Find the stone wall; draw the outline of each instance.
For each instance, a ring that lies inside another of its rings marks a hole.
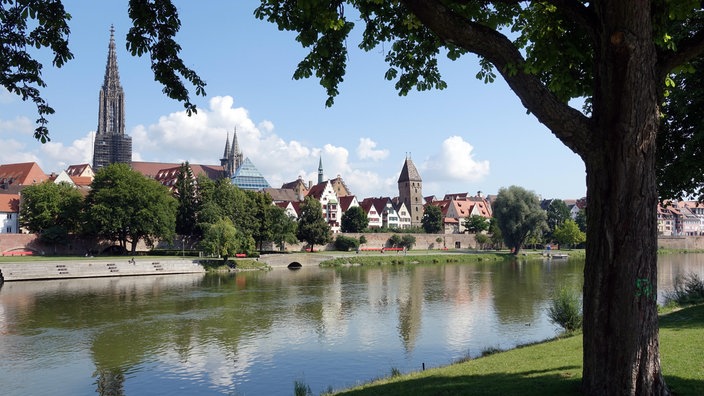
[[[704,236],[662,236],[658,238],[658,248],[665,249],[700,249],[704,250]]]
[[[474,249],[477,245],[473,234],[410,234],[416,238],[416,243],[411,250],[456,249]],[[394,233],[346,233],[342,234],[334,234],[333,239],[340,235],[357,238],[357,239],[363,234],[368,241],[360,248],[370,248],[379,249],[382,247],[389,247],[388,241]],[[297,244],[286,244],[285,251],[292,252],[302,251],[306,248],[306,244],[301,243]],[[334,243],[330,243],[325,246],[317,245],[313,248],[317,251],[331,251],[335,250]],[[263,248],[273,250],[279,250],[270,245]],[[396,235],[403,236],[403,233],[396,233]],[[440,242],[436,241],[439,237]]]

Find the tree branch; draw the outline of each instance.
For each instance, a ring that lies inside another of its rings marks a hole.
[[[490,28],[467,20],[454,13],[439,1],[417,0],[402,0],[403,4],[427,27],[445,41],[485,58],[495,66],[521,101],[525,108],[536,116],[539,121],[545,125],[570,149],[584,158],[584,154],[588,151],[590,124],[590,119],[561,101],[535,76],[524,72],[525,60],[518,49],[506,36]]]
[[[676,67],[684,64],[703,54],[704,52],[704,30],[700,30],[690,37],[681,41],[677,45],[678,50],[675,52],[669,52],[663,51],[659,52],[658,69],[661,79],[664,79],[666,75]]]

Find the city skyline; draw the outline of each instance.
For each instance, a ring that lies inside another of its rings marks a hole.
[[[37,112],[32,103],[23,102],[3,89],[0,93],[0,152],[4,163],[37,161],[45,172],[59,172],[71,164],[92,163],[92,150],[98,118],[97,98],[104,75],[111,25],[115,26],[117,61],[125,94],[126,134],[132,137],[134,161],[182,162],[218,165],[226,139],[236,128],[241,149],[274,187],[298,179],[317,181],[318,160],[322,158],[326,180],[341,175],[356,196],[396,196],[398,177],[406,157],[413,159],[423,180],[424,196],[461,192],[496,194],[501,187],[519,185],[545,198],[579,198],[586,195],[584,165],[577,155],[567,149],[526,111],[501,79],[487,86],[473,77],[478,70],[476,58],[468,56],[456,62],[441,60],[441,71],[449,87],[444,91],[412,92],[400,98],[394,89],[394,82],[384,80],[384,54],[377,50],[365,54],[356,48],[357,42],[349,42],[349,69],[332,108],[325,108],[325,93],[316,80],[291,80],[296,64],[306,55],[291,33],[279,32],[273,25],[255,19],[250,13],[259,2],[248,0],[234,4],[178,4],[183,25],[177,39],[183,48],[181,55],[188,66],[196,70],[207,83],[207,97],[192,97],[199,110],[197,115],[186,117],[182,104],[167,98],[153,79],[148,58],[132,58],[125,49],[124,37],[129,27],[126,5],[120,2],[65,7],[72,14],[70,47],[76,57],[60,70],[52,67],[47,52],[38,57],[44,64],[43,77],[49,86],[41,91],[57,113],[49,117],[50,143],[43,145],[31,139]],[[207,14],[206,23],[197,21]]]

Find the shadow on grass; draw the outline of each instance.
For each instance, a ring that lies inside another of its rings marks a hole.
[[[401,381],[375,385],[367,385],[364,389],[343,391],[335,394],[352,396],[369,395],[397,395],[401,396],[416,395],[520,395],[524,396],[563,395],[578,395],[581,382],[581,375],[575,376],[574,371],[581,371],[581,367],[575,366],[565,366],[552,368],[544,372],[534,371],[515,373],[495,373],[483,375],[436,376],[408,379]]]
[[[704,304],[687,307],[660,317],[659,322],[659,327],[662,329],[678,330],[685,329],[691,329],[704,328]]]

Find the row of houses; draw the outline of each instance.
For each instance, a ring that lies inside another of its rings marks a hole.
[[[658,230],[658,234],[664,236],[700,236],[704,235],[704,203],[693,201],[679,201],[675,202],[667,202],[665,205],[659,204],[657,208]]]
[[[361,199],[352,194],[340,175],[332,179],[322,181],[322,168],[321,164],[318,183],[305,182],[300,178],[279,188],[264,188],[260,190],[271,196],[274,204],[282,208],[293,218],[298,218],[302,201],[308,196],[320,201],[324,218],[334,233],[340,232],[343,213],[353,207],[361,207],[369,221],[369,228],[405,229],[413,226],[411,211],[399,197],[368,197]],[[47,181],[67,183],[87,193],[95,174],[89,164],[72,165],[59,173],[45,174],[36,162],[0,165],[0,233],[20,233],[19,214],[22,187]],[[447,194],[443,197],[423,196],[424,205],[433,205],[440,208],[443,218],[444,234],[466,233],[464,220],[474,214],[488,219],[492,217],[491,196],[485,197],[479,192],[473,196],[467,193]],[[679,201],[657,206],[658,231],[661,236],[704,235],[704,204],[692,201]],[[146,162],[132,162],[132,168],[148,177],[153,178],[172,189],[181,164]],[[194,177],[202,174],[214,179],[222,177],[222,167],[192,164],[191,170]],[[586,199],[564,200],[573,218],[586,207]],[[547,206],[553,200],[543,200],[542,206]]]
[[[283,208],[291,217],[298,218],[300,211],[300,205],[308,195],[321,203],[323,215],[334,233],[340,232],[342,216],[349,209],[357,206],[362,208],[368,219],[370,228],[402,229],[412,227],[411,211],[399,197],[368,197],[360,199],[351,193],[341,176],[322,181],[322,171],[318,183],[314,185],[310,182],[306,183],[301,179],[285,184],[280,188],[263,188],[262,191],[270,195],[274,204]],[[21,189],[27,186],[50,180],[56,183],[67,183],[87,194],[95,174],[90,164],[73,165],[57,174],[45,174],[36,162],[0,165],[0,218],[3,222],[1,233],[20,233],[19,214]],[[463,219],[474,213],[491,218],[491,208],[488,200],[479,194],[473,197],[466,193],[445,195],[441,200],[433,196],[425,197],[425,204],[440,206],[443,214],[446,233],[464,233]],[[168,163],[131,162],[132,168],[148,177],[155,179],[173,190],[174,184],[180,165]],[[215,166],[210,166],[191,164],[191,170],[194,177],[203,174],[214,179],[222,177],[222,170]]]

